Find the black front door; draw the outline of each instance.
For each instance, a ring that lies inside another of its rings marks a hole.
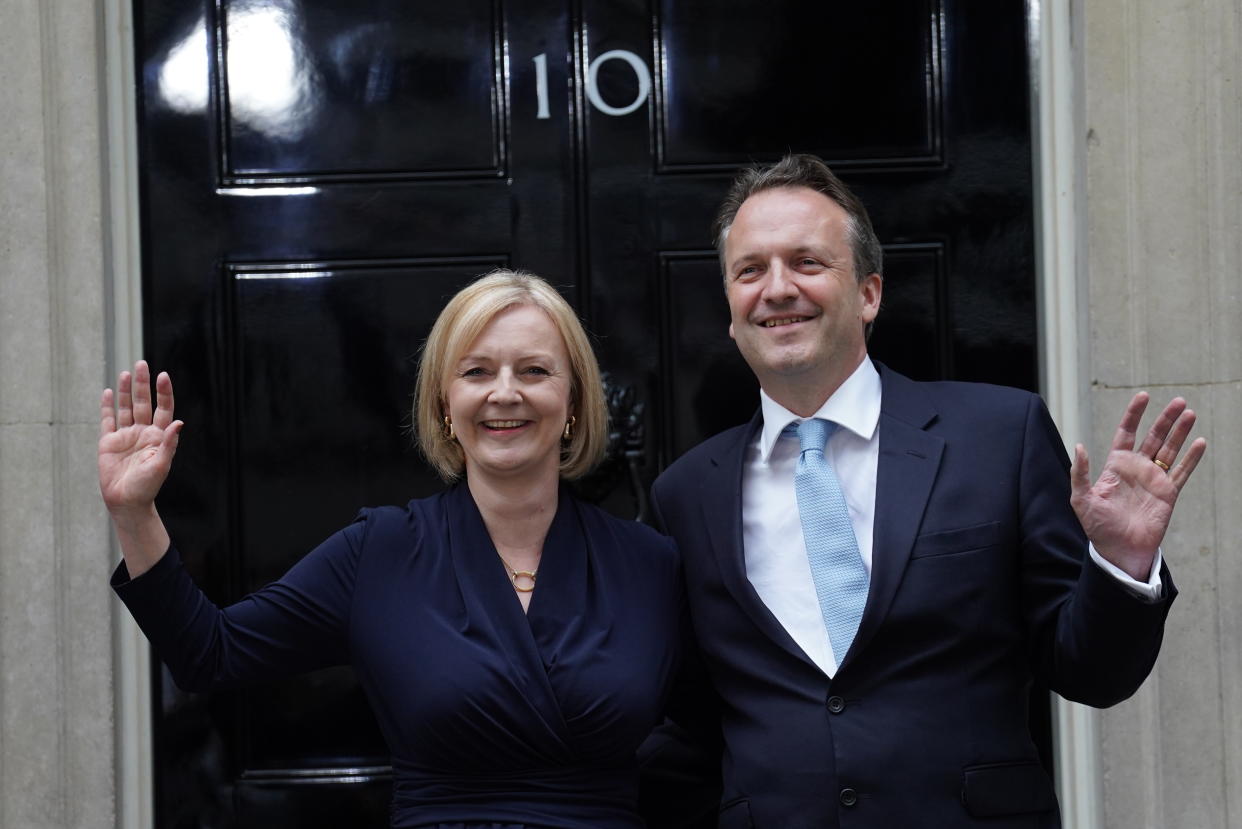
[[[409,406],[418,348],[445,299],[473,276],[502,264],[535,271],[560,286],[586,319],[617,399],[620,429],[614,462],[585,490],[618,514],[637,515],[643,489],[663,466],[702,438],[750,416],[757,387],[726,335],[727,313],[709,227],[715,207],[737,167],[794,150],[821,154],[861,194],[887,247],[885,302],[871,352],[908,375],[993,381],[1034,388],[1036,372],[1030,145],[1023,2],[883,2],[868,4],[799,0],[461,0],[445,4],[404,0],[137,0],[146,355],[175,378],[186,433],[160,505],[194,575],[215,600],[227,603],[268,582],[364,505],[404,502],[441,486],[411,447]],[[239,691],[191,697],[155,674],[158,826],[384,826],[389,788],[386,749],[350,671],[342,668]]]

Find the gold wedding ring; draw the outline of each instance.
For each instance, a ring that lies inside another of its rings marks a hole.
[[[1170,468],[1168,464],[1156,458],[1153,458],[1153,463],[1159,467],[1168,474]]]

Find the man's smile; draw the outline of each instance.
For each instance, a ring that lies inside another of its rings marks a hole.
[[[761,321],[759,324],[763,327],[768,328],[780,327],[802,322],[808,321],[812,318],[808,316],[789,316]]]

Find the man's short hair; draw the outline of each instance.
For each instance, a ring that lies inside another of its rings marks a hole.
[[[840,206],[848,216],[848,231],[856,279],[860,282],[871,273],[882,274],[882,250],[867,213],[861,202],[821,159],[811,154],[792,154],[769,166],[755,166],[742,170],[732,184],[717,214],[713,229],[722,269],[725,269],[725,243],[729,231],[742,204],[753,195],[770,189],[803,187],[822,194]]]

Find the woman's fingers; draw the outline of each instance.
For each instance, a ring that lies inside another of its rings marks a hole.
[[[184,424],[182,421],[173,421],[165,431],[159,449],[159,453],[163,456],[162,460],[166,466],[170,466],[178,444],[180,432]]]
[[[132,388],[133,378],[130,372],[124,370],[118,377],[117,400],[117,410],[116,423],[119,428],[126,428],[134,424],[132,397]]]
[[[154,425],[162,429],[166,428],[173,422],[174,408],[174,397],[171,379],[167,372],[161,372],[156,379],[156,407],[153,420]]]
[[[140,360],[135,365],[133,375],[132,400],[133,410],[133,422],[138,425],[146,425],[152,423],[152,410],[151,387],[149,368],[146,362]]]
[[[155,380],[155,400],[152,399],[150,369],[145,360],[136,362],[132,372],[124,371],[119,374],[116,393],[108,388],[101,399],[101,410],[106,408],[107,412],[101,411],[101,430],[105,422],[109,423],[108,432],[138,424],[142,426],[153,424],[162,429],[172,423],[174,415],[174,397],[171,379],[167,372],[161,372]]]

